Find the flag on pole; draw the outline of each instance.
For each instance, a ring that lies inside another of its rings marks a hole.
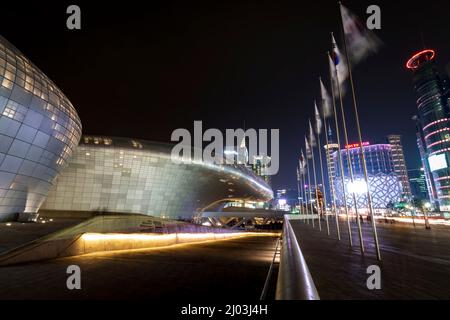
[[[322,107],[322,112],[324,116],[324,118],[328,118],[332,115],[333,111],[332,110],[332,106],[331,97],[330,97],[324,84],[323,83],[321,78],[319,78],[320,82],[321,91]]]
[[[340,10],[344,32],[346,39],[349,57],[352,65],[359,63],[368,56],[376,53],[382,45],[382,41],[360,21],[358,17],[352,13],[344,6],[340,3]]]
[[[305,160],[303,152],[303,150],[301,150],[301,152],[299,160],[299,165],[300,173],[302,176],[305,172],[306,163]]]
[[[306,161],[304,155],[303,150],[301,150],[301,153],[299,161],[300,163],[300,169],[302,174],[306,173],[305,172],[306,165]]]
[[[333,34],[331,34],[332,46],[332,55],[331,57],[337,72],[337,74],[339,81],[339,85],[341,85],[341,89],[343,88],[342,84],[344,83],[348,76],[348,71],[347,66],[340,52]]]
[[[329,68],[330,75],[333,88],[333,89],[336,94],[335,93],[335,97],[337,100],[338,84],[336,77],[336,66],[335,66],[330,54],[328,54]]]
[[[315,147],[316,145],[316,141],[312,125],[311,120],[309,120],[309,129],[310,141],[310,145],[311,143],[310,147]]]
[[[322,121],[319,110],[318,109],[316,101],[314,101],[315,112],[315,116],[316,132],[318,135],[321,133],[322,125]]]
[[[308,140],[305,134],[305,148],[307,159],[311,159],[312,157],[311,149],[309,145]]]

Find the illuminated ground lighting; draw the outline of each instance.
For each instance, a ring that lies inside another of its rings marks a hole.
[[[162,234],[130,234],[108,233],[85,233],[80,237],[81,243],[79,243],[84,249],[76,255],[90,254],[110,252],[124,252],[139,250],[146,250],[167,248],[176,246],[220,241],[253,236],[269,236],[273,237],[281,235],[279,233],[265,232],[236,232],[234,233],[184,233]]]
[[[416,69],[425,61],[431,61],[435,56],[435,51],[430,49],[426,49],[415,54],[407,61],[406,66],[409,69],[415,70]]]
[[[135,240],[146,241],[180,239],[180,240],[203,239],[220,240],[226,238],[246,236],[273,236],[278,235],[278,233],[262,232],[239,232],[235,233],[185,233],[163,234],[135,234],[137,233],[130,234],[108,233],[86,233],[81,236],[82,239],[86,241],[112,240],[116,241],[129,240]]]

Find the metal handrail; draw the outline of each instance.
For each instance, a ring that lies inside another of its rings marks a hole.
[[[278,274],[275,300],[320,300],[320,298],[297,240],[288,217],[285,217],[279,269]]]
[[[260,298],[260,300],[265,300],[266,298],[270,280],[272,276],[273,270],[273,265],[274,267],[276,257],[278,252],[278,248],[280,243],[280,238],[278,238],[276,244],[275,251],[273,257],[266,279]]]

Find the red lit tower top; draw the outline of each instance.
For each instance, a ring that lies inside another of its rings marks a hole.
[[[435,51],[431,49],[426,49],[415,54],[407,61],[406,66],[408,69],[415,70],[419,68],[423,63],[433,60],[435,56]]]

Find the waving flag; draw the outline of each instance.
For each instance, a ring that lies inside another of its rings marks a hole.
[[[303,174],[305,173],[306,162],[304,157],[303,150],[301,150],[300,158],[299,159],[299,163],[300,173]]]
[[[332,46],[332,53],[331,57],[337,72],[337,76],[339,80],[339,84],[343,87],[342,84],[344,83],[348,76],[348,71],[347,66],[340,52],[333,34],[331,34]]]
[[[333,113],[332,109],[332,105],[331,98],[328,93],[326,88],[323,83],[321,78],[319,78],[321,91],[322,107],[322,112],[325,118],[329,118],[332,114]]]
[[[311,149],[309,145],[308,140],[305,134],[305,147],[307,159],[311,159],[312,157]]]
[[[336,68],[330,54],[328,54],[329,67],[329,71],[333,88],[333,89],[335,93],[335,99],[337,98],[338,94],[338,88],[336,76]]]
[[[312,125],[311,120],[309,120],[309,126],[310,142],[310,147],[315,147],[316,145],[316,141]]]
[[[322,125],[322,120],[320,114],[320,113],[317,106],[316,101],[314,101],[315,112],[315,116],[316,132],[318,135],[321,133]]]
[[[367,29],[365,25],[361,23],[361,21],[344,6],[340,3],[340,10],[344,32],[346,39],[349,58],[352,65],[359,63],[368,56],[377,52],[380,48],[382,44],[381,40],[371,31]]]

